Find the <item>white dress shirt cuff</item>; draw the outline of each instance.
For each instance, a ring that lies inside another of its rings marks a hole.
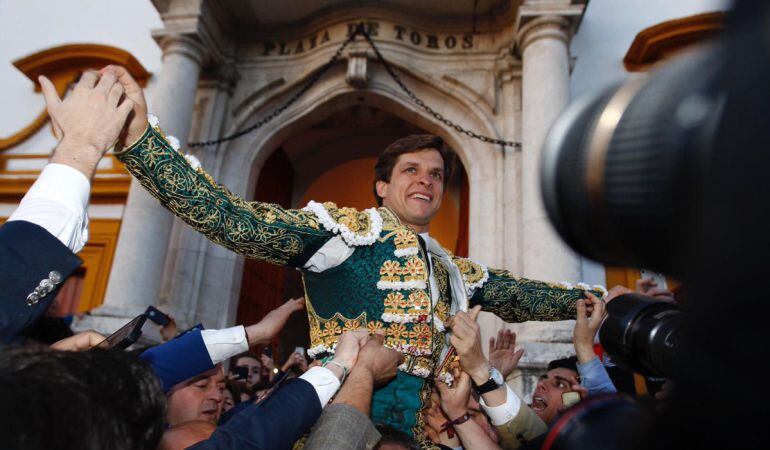
[[[340,382],[336,375],[330,370],[324,367],[317,366],[310,369],[299,377],[303,379],[311,384],[317,392],[319,399],[322,408],[325,407],[340,387]]]
[[[234,327],[218,330],[201,330],[201,336],[205,345],[213,364],[217,364],[231,357],[239,354],[248,351],[249,347],[244,326],[236,326]]]
[[[506,402],[498,406],[490,407],[485,404],[483,397],[480,400],[480,404],[489,417],[493,425],[498,426],[502,425],[514,419],[519,412],[522,403],[518,396],[513,392],[506,383]]]
[[[30,222],[42,227],[58,239],[72,251],[76,253],[82,250],[88,238],[88,220],[86,212],[90,193],[90,182],[81,172],[69,166],[61,164],[48,164],[42,171],[40,175],[22,199],[18,208],[11,215],[7,221],[20,220]]]

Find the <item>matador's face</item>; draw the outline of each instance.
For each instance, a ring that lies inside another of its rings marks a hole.
[[[427,149],[400,155],[393,168],[389,182],[378,181],[376,185],[377,193],[383,200],[383,205],[391,209],[401,220],[404,224],[412,226],[419,233],[427,232],[431,220],[439,210],[444,192],[444,163],[441,154],[436,149]]]

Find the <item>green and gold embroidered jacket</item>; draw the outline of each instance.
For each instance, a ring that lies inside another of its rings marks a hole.
[[[452,311],[481,303],[483,309],[511,322],[534,320],[559,320],[575,318],[575,301],[583,296],[585,286],[574,288],[514,277],[507,272],[491,269],[468,259],[454,257],[432,258],[438,301],[433,304],[426,254],[419,244],[417,234],[387,208],[374,208],[363,211],[312,202],[300,210],[288,210],[277,205],[245,201],[214,181],[193,158],[187,158],[163,134],[153,121],[141,139],[117,155],[139,182],[170,211],[215,242],[246,257],[302,269],[305,283],[311,342],[310,356],[332,352],[339,336],[347,330],[366,328],[373,332],[381,329],[386,335],[385,345],[399,350],[406,356],[401,371],[424,379],[442,375],[435,372],[440,354],[445,346],[443,322]],[[307,263],[325,246],[344,247],[348,254],[344,260],[325,270],[313,271]],[[412,416],[399,426],[408,429],[421,421]],[[417,383],[399,376],[401,387]],[[419,404],[404,410],[419,410]]]

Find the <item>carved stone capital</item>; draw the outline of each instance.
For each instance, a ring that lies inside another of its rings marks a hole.
[[[567,17],[559,15],[543,15],[535,18],[525,23],[519,30],[517,34],[517,46],[521,54],[531,43],[541,39],[554,39],[562,41],[568,46],[572,33],[571,29],[572,25],[572,21]]]
[[[217,84],[219,88],[231,94],[240,79],[240,74],[234,61],[229,61],[217,67],[216,74]]]
[[[190,34],[175,34],[166,34],[158,38],[158,42],[163,52],[163,58],[172,54],[178,54],[183,55],[195,61],[198,65],[202,67],[207,58],[207,52],[205,47],[201,41],[194,35]]]

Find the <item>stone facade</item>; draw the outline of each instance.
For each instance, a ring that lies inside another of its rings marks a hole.
[[[249,199],[266,158],[287,138],[338,111],[365,103],[445,138],[461,159],[469,180],[469,256],[493,267],[505,268],[523,276],[552,281],[580,282],[581,262],[555,235],[542,209],[538,183],[539,150],[549,126],[569,100],[569,42],[578,25],[585,2],[575,0],[508,2],[484,2],[502,5],[502,14],[478,22],[468,14],[453,20],[414,15],[390,8],[364,7],[320,12],[280,27],[241,33],[235,31],[234,16],[214,10],[208,1],[176,0],[156,3],[165,27],[153,33],[163,52],[163,62],[151,102],[167,133],[191,141],[211,139],[237,132],[260,120],[297,92],[316,71],[328,61],[358,22],[363,22],[384,57],[414,93],[444,117],[480,134],[523,143],[519,150],[486,144],[458,133],[416,105],[392,79],[363,38],[352,42],[325,74],[278,117],[252,133],[231,142],[192,151],[217,181]],[[211,328],[233,325],[241,286],[243,258],[206,240],[166,212],[134,181],[130,191],[104,305],[76,326],[109,332],[153,303],[170,312],[183,327],[202,322]],[[534,379],[550,359],[571,353],[571,323],[532,323],[508,325],[517,332],[527,351],[521,365],[525,376],[516,378],[520,392],[531,393]],[[485,314],[481,320],[486,340],[504,326],[499,319]]]

